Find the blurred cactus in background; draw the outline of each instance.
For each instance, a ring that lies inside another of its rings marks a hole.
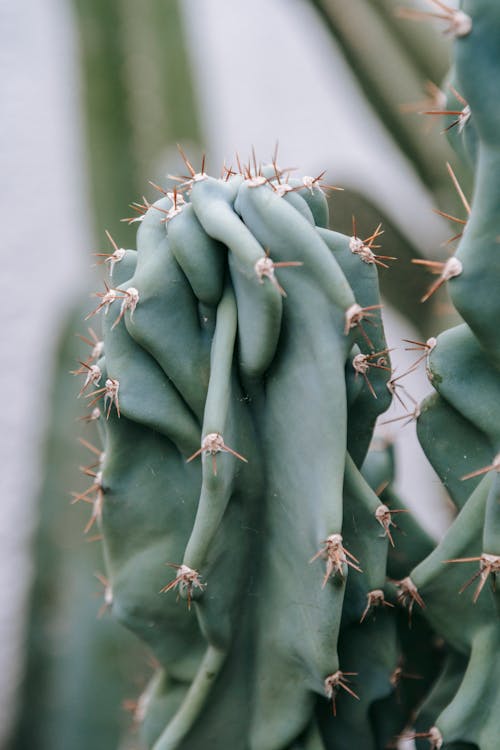
[[[309,0],[341,49],[370,104],[454,231],[438,255],[422,255],[422,244],[398,222],[397,207],[381,207],[360,183],[342,192],[325,183],[324,173],[306,177],[278,164],[277,150],[269,160],[235,158],[207,174],[178,6],[175,2],[77,3],[85,75],[91,179],[97,225],[115,227],[132,199],[131,226],[138,225],[136,251],[127,222],[96,255],[109,274],[88,315],[84,356],[66,332],[60,360],[77,359],[80,403],[86,401],[83,475],[89,482],[73,492],[87,540],[95,534],[103,544],[77,544],[73,517],[60,518],[71,465],[80,461],[69,441],[72,386],[60,375],[48,466],[64,455],[65,472],[45,478],[36,556],[39,577],[33,593],[29,654],[22,708],[12,750],[81,747],[166,750],[349,750],[382,750],[410,738],[420,748],[498,750],[499,605],[494,583],[500,569],[497,398],[500,389],[498,343],[497,156],[500,115],[496,103],[500,16],[494,0],[463,0],[459,10],[440,0],[417,6],[385,0]],[[374,437],[376,421],[395,399],[403,415],[389,421],[415,422],[424,452],[454,504],[456,516],[438,545],[414,519],[394,486],[395,468],[391,445]],[[419,405],[403,386],[405,374],[393,369],[383,327],[381,294],[422,333],[405,343],[416,356],[409,372],[424,366],[434,392]],[[111,614],[141,641],[96,614]],[[132,708],[132,726],[128,731],[119,705]],[[60,626],[78,642],[61,648]],[[94,583],[102,588],[102,606],[90,598]],[[165,184],[165,173],[177,171],[180,160],[185,172]],[[446,286],[456,309],[443,303]]]

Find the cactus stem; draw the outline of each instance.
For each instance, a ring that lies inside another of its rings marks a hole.
[[[472,18],[462,11],[452,8],[448,6],[440,0],[428,0],[440,9],[442,13],[436,12],[424,11],[408,8],[399,8],[396,13],[400,18],[404,18],[410,20],[425,20],[435,18],[446,21],[448,24],[443,33],[449,34],[455,37],[463,37],[469,34],[472,29]]]
[[[439,279],[431,285],[431,286],[421,299],[421,302],[425,302],[447,281],[460,275],[463,270],[463,266],[460,260],[453,255],[446,262],[434,261],[419,259],[412,259],[413,264],[427,267],[431,272],[440,274]]]
[[[353,697],[358,700],[360,700],[359,696],[347,685],[350,681],[346,677],[355,676],[359,673],[355,672],[344,672],[339,670],[325,678],[324,687],[327,698],[332,700],[332,707],[333,715],[336,716],[336,696],[339,689],[343,689]]]
[[[286,267],[298,267],[303,265],[303,263],[299,261],[277,262],[273,262],[269,255],[269,251],[266,249],[266,255],[255,262],[254,269],[261,284],[263,281],[264,277],[268,278],[282,296],[287,297],[286,293],[279,283],[275,275],[274,270],[275,268]]]
[[[407,509],[391,510],[384,504],[380,504],[375,511],[375,517],[376,519],[384,529],[384,537],[387,536],[392,547],[396,547],[390,530],[391,525],[396,529],[399,528],[392,519],[393,514],[409,512]]]
[[[329,579],[338,574],[343,580],[344,576],[344,565],[349,566],[361,573],[362,569],[359,566],[359,560],[342,545],[343,539],[341,534],[336,533],[331,535],[321,543],[325,545],[310,559],[309,564],[320,558],[326,559],[326,571],[322,583],[322,588],[324,588]]]
[[[409,617],[410,625],[413,608],[416,602],[424,610],[426,607],[425,603],[420,595],[416,586],[409,576],[395,583],[398,590],[397,601],[403,606],[408,608]]]
[[[178,587],[179,595],[185,592],[187,596],[188,611],[190,610],[192,598],[193,589],[204,590],[208,584],[202,583],[198,572],[187,566],[182,564],[167,563],[168,566],[177,570],[176,577],[160,590],[160,593],[166,593]]]
[[[479,562],[480,566],[478,571],[459,589],[460,594],[479,577],[479,581],[473,596],[473,602],[476,603],[481,592],[490,574],[493,576],[493,581],[496,581],[496,574],[500,572],[500,556],[487,553],[482,553],[482,555],[477,557],[472,557],[451,559],[443,561],[445,563]]]
[[[386,601],[385,599],[383,590],[379,589],[371,590],[367,595],[367,604],[363,612],[360,621],[360,625],[364,621],[371,609],[377,606],[386,606],[394,609],[394,605]]]
[[[226,445],[221,434],[219,433],[208,433],[202,440],[201,447],[186,460],[187,464],[203,453],[212,456],[212,462],[213,474],[217,476],[216,455],[219,452],[226,452],[231,454],[243,462],[248,463],[247,459]]]
[[[490,471],[495,471],[500,472],[500,453],[494,457],[493,462],[489,465],[465,475],[461,478],[461,482],[487,473]]]

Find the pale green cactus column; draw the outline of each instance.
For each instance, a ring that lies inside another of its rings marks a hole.
[[[392,510],[381,501],[360,473],[377,415],[389,406],[391,369],[382,326],[373,241],[344,236],[326,229],[329,214],[319,178],[290,178],[277,167],[245,166],[216,179],[186,163],[190,175],[181,179],[179,189],[143,206],[136,251],[126,251],[113,266],[113,286],[105,289],[91,315],[102,313],[104,325],[104,355],[83,367],[90,407],[99,405],[104,444],[92,514],[103,532],[113,614],[148,643],[161,666],[141,704],[142,734],[154,750],[232,747],[260,749],[349,747],[352,740],[375,749],[390,736],[371,721],[372,704],[395,693],[391,679],[401,652],[394,610],[385,597],[387,554],[391,542]],[[360,657],[373,649],[380,655],[372,667]]]

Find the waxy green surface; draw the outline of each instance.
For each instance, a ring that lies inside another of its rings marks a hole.
[[[129,251],[112,276],[119,296],[132,286],[140,293],[136,309],[120,315],[121,296],[104,316],[103,376],[119,380],[119,417],[113,404],[105,424],[102,530],[113,600],[112,613],[149,645],[160,666],[145,695],[142,735],[153,750],[232,747],[236,750],[326,749],[346,746],[355,727],[359,741],[378,749],[382,735],[370,718],[371,705],[394,694],[391,678],[401,650],[394,612],[389,606],[365,613],[369,592],[385,587],[389,539],[375,515],[381,501],[358,470],[367,452],[376,417],[388,407],[390,367],[379,306],[362,328],[346,328],[346,311],[353,305],[380,306],[376,270],[351,251],[349,238],[327,230],[327,204],[320,187],[302,187],[281,197],[268,182],[253,188],[249,179],[231,175],[226,181],[205,177],[194,181],[178,211],[171,215],[177,199],[165,196],[147,209],[138,232],[137,253]],[[338,687],[344,719],[332,717],[324,682],[338,671],[357,672],[355,697]],[[368,385],[351,367],[354,354],[382,355],[388,369],[370,368]],[[344,551],[336,568],[325,574],[325,539],[342,534]],[[197,570],[199,584],[190,591],[171,585],[177,571],[168,564]],[[202,437],[218,432],[231,451],[206,456],[200,449]],[[296,265],[275,269],[277,281],[256,274],[255,263],[266,258]],[[316,719],[316,707],[323,706],[324,718]],[[369,664],[374,644],[379,659]]]

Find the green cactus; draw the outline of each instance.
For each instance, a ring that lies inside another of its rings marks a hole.
[[[497,212],[498,180],[499,118],[491,83],[499,69],[500,9],[492,0],[464,0],[457,11],[438,3],[454,35],[454,79],[463,107],[456,132],[451,139],[459,154],[475,166],[475,182],[471,213],[456,253],[444,264],[438,284],[447,281],[450,295],[464,322],[426,343],[427,374],[437,393],[424,401],[418,421],[418,432],[422,445],[460,512],[436,549],[413,569],[406,581],[416,588],[405,592],[425,608],[425,617],[453,649],[446,661],[442,677],[422,709],[417,725],[417,737],[428,738],[433,748],[462,746],[465,742],[482,750],[497,748],[500,729],[498,720],[499,638],[499,595],[486,584],[500,571],[499,436],[497,405],[500,392],[498,331],[500,262],[496,252],[499,230]],[[467,594],[468,586],[477,581],[472,597]],[[466,568],[474,575],[467,580]]]
[[[215,180],[186,161],[190,174],[180,189],[145,205],[135,251],[121,252],[113,270],[113,288],[107,286],[92,314],[104,311],[104,357],[85,362],[86,393],[93,408],[103,398],[99,421],[105,444],[91,516],[102,528],[115,616],[149,645],[161,667],[146,694],[142,732],[148,748],[247,747],[271,750],[284,747],[381,747],[409,718],[406,707],[390,730],[371,716],[375,703],[396,696],[393,676],[402,658],[397,616],[385,595],[388,550],[392,544],[393,508],[383,503],[361,474],[376,419],[390,404],[390,365],[381,320],[374,245],[379,229],[364,241],[328,230],[327,203],[318,178],[289,179],[276,167],[249,166]],[[423,535],[420,554],[410,560],[421,560],[428,551]]]
[[[91,486],[95,497],[87,529],[96,523],[102,531],[112,613],[149,646],[159,666],[139,704],[137,718],[144,745],[155,750],[348,750],[383,750],[412,721],[418,746],[498,750],[499,594],[487,585],[500,571],[500,433],[497,404],[500,400],[498,324],[500,262],[494,254],[500,231],[496,217],[499,137],[494,86],[500,14],[492,0],[464,0],[460,12],[434,0],[455,38],[451,97],[464,106],[449,141],[475,170],[474,197],[465,232],[455,255],[439,267],[440,276],[425,298],[445,282],[463,323],[420,345],[434,392],[413,412],[421,444],[459,512],[437,547],[406,511],[392,486],[394,469],[389,446],[370,446],[377,417],[389,406],[395,388],[381,318],[377,268],[386,258],[375,253],[379,228],[365,239],[329,230],[327,201],[319,177],[291,178],[288,172],[252,161],[215,179],[185,160],[189,174],[152,204],[144,200],[136,250],[116,251],[112,257],[113,277],[90,316],[103,312],[103,352],[84,362],[82,390],[94,412],[104,449]]]

